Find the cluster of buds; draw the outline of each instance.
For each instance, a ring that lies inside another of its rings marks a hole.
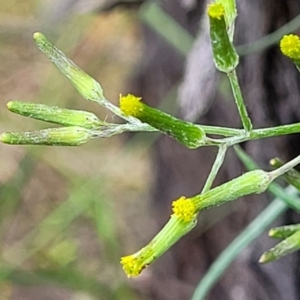
[[[17,101],[12,101],[7,104],[8,109],[13,112],[28,117],[53,123],[64,126],[65,127],[50,128],[39,130],[23,132],[5,132],[0,135],[0,140],[5,143],[10,144],[19,144],[48,145],[71,146],[75,146],[83,144],[94,138],[99,137],[99,131],[109,125],[105,122],[100,120],[95,114],[86,111],[74,110],[40,104],[30,103],[25,103]]]
[[[10,144],[22,144],[75,146],[83,144],[94,138],[111,136],[126,130],[137,131],[143,123],[148,125],[148,130],[156,130],[167,135],[188,148],[193,149],[203,146],[212,145],[219,145],[214,140],[207,137],[203,126],[181,120],[150,106],[142,102],[140,97],[129,94],[125,96],[120,95],[120,109],[114,106],[105,99],[100,84],[84,72],[70,60],[58,49],[47,40],[42,33],[34,33],[34,39],[38,47],[69,80],[72,84],[84,98],[97,102],[129,122],[125,124],[112,124],[102,121],[94,114],[90,112],[62,108],[40,104],[12,101],[7,104],[9,110],[20,115],[60,125],[60,127],[24,132],[5,132],[0,135],[0,141]],[[173,202],[170,219],[158,234],[144,247],[136,253],[121,258],[121,263],[126,274],[130,277],[139,275],[145,268],[158,258],[183,236],[196,226],[198,213],[203,210],[229,202],[246,195],[263,192],[275,178],[283,174],[297,163],[299,159],[282,166],[279,166],[277,170],[270,172],[259,170],[252,171],[201,194],[187,198],[183,196]],[[210,33],[212,49],[215,63],[217,69],[228,74],[233,72],[238,64],[239,58],[232,43],[233,23],[236,13],[235,8],[231,8],[231,15],[225,11],[231,6],[225,7],[219,2],[208,6],[207,12],[210,23]],[[270,234],[276,237],[284,237],[290,247],[280,246],[280,244],[263,255],[260,262],[267,262],[288,252],[300,248],[300,227],[291,227],[274,229]],[[286,35],[281,41],[280,46],[282,53],[291,59],[300,72],[300,38],[294,35]],[[250,121],[244,127],[249,130],[253,128]],[[247,113],[242,111],[241,115],[247,118]],[[291,174],[289,178],[293,177],[295,173]],[[240,103],[241,108],[244,103]]]

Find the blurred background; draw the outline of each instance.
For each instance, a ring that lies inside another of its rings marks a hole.
[[[41,147],[1,145],[0,197],[1,201],[1,270],[0,299],[140,299],[125,276],[119,263],[120,257],[135,251],[150,239],[157,228],[152,226],[153,221],[147,212],[150,185],[152,178],[147,145],[141,143],[125,146],[122,136],[104,140],[99,140],[80,147]],[[40,103],[95,112],[100,118],[109,120],[111,114],[98,105],[84,100],[33,43],[32,34],[36,31],[41,31],[83,69],[102,83],[107,98],[116,103],[137,63],[141,52],[141,36],[137,6],[130,8],[119,7],[102,12],[105,5],[100,1],[81,3],[74,1],[29,1],[22,3],[15,1],[2,1],[0,11],[0,87],[1,93],[0,124],[1,132],[13,130],[32,130],[50,127],[52,125],[11,114],[6,108],[6,102],[16,100]]]
[[[202,149],[190,151],[166,137],[151,133],[118,136],[103,140],[96,140],[79,147],[14,146],[0,144],[0,252],[0,299],[25,300],[153,299],[164,300],[189,300],[196,286],[214,260],[272,199],[270,195],[254,196],[201,214],[197,228],[177,244],[138,278],[127,279],[119,263],[120,257],[135,252],[147,243],[167,220],[170,213],[170,202],[182,195],[193,195],[201,190],[216,154],[216,149]],[[210,53],[207,23],[202,14],[209,1],[183,0],[144,1],[140,0],[29,0],[23,1],[2,1],[0,8],[0,131],[20,131],[47,128],[48,124],[15,115],[6,109],[6,103],[12,99],[91,111],[104,120],[120,121],[98,105],[84,100],[36,47],[32,39],[33,32],[40,31],[85,71],[100,82],[108,99],[117,105],[119,96],[128,92],[142,96],[145,102],[186,119],[212,125],[239,127],[240,123],[226,79],[215,71]],[[299,82],[295,68],[280,55],[276,44],[279,38],[265,41],[255,49],[253,42],[277,30],[299,14],[300,9],[298,1],[252,1],[240,0],[236,39],[238,45],[245,45],[239,72],[248,108],[256,126],[270,126],[299,121]],[[231,266],[207,299],[299,299],[299,256],[290,256],[268,266],[260,266],[257,261],[262,252],[272,245],[266,234],[245,250]],[[298,135],[293,137],[248,143],[242,146],[266,169],[271,157],[278,155],[285,160],[298,154]],[[233,153],[229,151],[225,164],[216,181],[216,185],[235,177],[245,171]],[[276,221],[276,226],[297,220],[294,213],[290,212]]]

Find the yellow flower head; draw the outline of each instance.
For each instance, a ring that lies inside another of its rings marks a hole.
[[[140,100],[142,99],[140,98],[130,94],[126,95],[128,96],[124,96],[120,95],[120,101],[119,99],[120,104],[120,108],[123,113],[128,116],[132,116],[136,117],[140,116],[143,111],[143,105]]]
[[[139,275],[143,269],[143,266],[139,263],[139,259],[133,255],[129,255],[129,256],[122,257],[120,261],[123,266],[123,269],[128,277],[134,277]]]
[[[177,218],[184,221],[185,222],[190,222],[195,216],[196,211],[196,207],[194,203],[191,199],[187,199],[183,196],[178,199],[174,201],[173,202],[172,204],[173,216],[177,216]]]
[[[155,260],[156,256],[155,257],[151,242],[148,245],[143,248],[139,251],[131,255],[126,256],[121,258],[120,264],[121,263],[123,267],[123,269],[128,277],[135,277],[139,275],[143,270],[144,269]]]
[[[207,14],[208,12],[208,14],[211,18],[215,18],[220,20],[224,15],[225,11],[223,5],[220,3],[213,3],[208,6]]]
[[[300,40],[298,36],[291,34],[289,35],[284,35],[280,42],[280,48],[282,53],[293,60],[299,60],[300,58]]]

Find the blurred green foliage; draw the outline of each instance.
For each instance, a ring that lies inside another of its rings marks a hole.
[[[151,176],[147,153],[141,144],[131,147],[130,154],[122,149],[122,140],[117,137],[108,140],[93,142],[79,148],[33,147],[14,147],[1,145],[0,196],[0,237],[1,241],[0,278],[0,291],[1,299],[18,299],[19,294],[25,297],[32,287],[47,286],[59,291],[67,291],[67,296],[62,292],[60,299],[82,299],[135,299],[139,298],[123,274],[119,264],[119,257],[126,251],[131,251],[138,246],[135,241],[128,238],[143,233],[142,240],[152,233],[147,225],[143,225],[139,218],[147,219],[147,198]],[[11,100],[19,100],[95,111],[103,119],[109,118],[108,113],[94,104],[83,100],[69,84],[36,48],[31,35],[42,26],[58,45],[64,48],[70,57],[96,78],[100,78],[108,98],[117,100],[140,52],[139,26],[137,21],[136,12],[117,9],[109,13],[78,15],[74,14],[57,24],[46,24],[39,19],[40,1],[30,0],[23,4],[17,1],[11,1],[0,4],[0,88],[1,92],[0,109],[0,132],[22,128],[29,130],[44,126],[40,122],[9,114],[5,104]],[[42,299],[43,291],[39,290],[32,299]]]

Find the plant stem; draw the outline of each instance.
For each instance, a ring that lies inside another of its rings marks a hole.
[[[241,119],[244,129],[249,133],[252,129],[252,123],[249,117],[246,109],[238,81],[237,75],[235,70],[231,70],[233,71],[227,73],[232,89],[235,100]]]
[[[207,134],[212,134],[226,136],[230,137],[231,136],[235,136],[240,135],[245,131],[242,129],[231,128],[225,127],[221,127],[205,125],[197,125],[196,123],[196,125],[201,127],[205,132]],[[300,129],[299,130],[300,132]]]
[[[297,165],[300,164],[300,155],[299,155],[279,168],[271,172],[270,171],[270,175],[276,178],[284,174],[290,170]]]
[[[268,128],[256,129],[252,131],[251,130],[250,136],[251,140],[256,139],[265,138],[270,137],[283,135],[295,133],[299,133],[300,131],[300,123],[296,123],[294,124],[290,124],[284,125]]]
[[[218,127],[214,128],[209,126],[208,128],[202,127],[205,131],[207,133],[213,134],[215,129],[221,134],[229,136],[223,139],[219,139],[219,141],[223,141],[225,143],[229,146],[231,146],[242,142],[259,139],[273,137],[290,134],[300,133],[300,123],[294,123],[296,124],[291,124],[278,126],[269,128],[255,129],[250,132],[246,132],[241,129],[232,129],[235,131],[231,132],[229,128],[229,130],[225,129],[224,132],[220,131]],[[231,137],[228,135],[232,133]],[[235,136],[234,132],[236,132]]]
[[[227,149],[227,145],[226,144],[219,146],[219,148],[218,153],[213,165],[210,173],[203,188],[201,193],[205,193],[206,192],[210,189],[215,178],[224,160]]]
[[[300,204],[299,200],[294,198],[295,197],[288,197],[288,196],[283,188],[282,188],[277,184],[273,182],[274,183],[271,183],[268,189],[271,193],[286,203],[287,205],[295,210],[300,212]],[[252,170],[260,168],[259,167],[255,162],[240,146],[237,145],[233,147],[238,157],[248,170]]]

